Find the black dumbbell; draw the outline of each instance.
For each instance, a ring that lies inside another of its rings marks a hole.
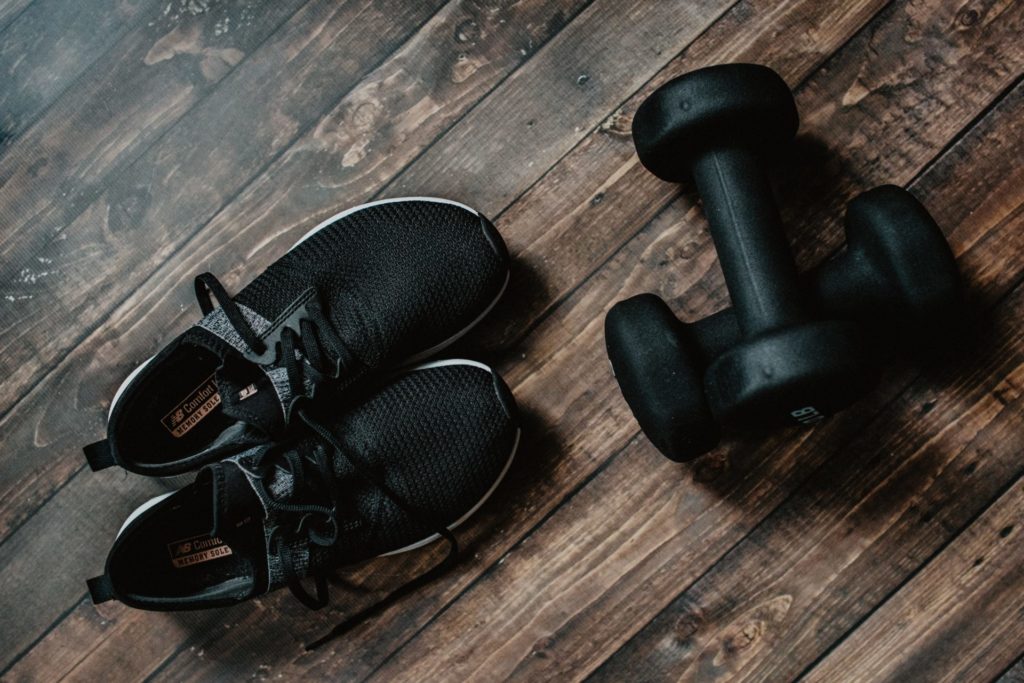
[[[847,215],[847,250],[800,280],[796,272],[759,159],[794,137],[798,117],[790,91],[779,76],[764,66],[727,64],[694,72],[667,83],[640,106],[634,119],[633,136],[641,162],[662,179],[678,181],[692,174],[703,202],[734,308],[689,326],[678,321],[664,302],[653,295],[642,295],[619,303],[607,314],[605,342],[623,394],[646,434],[663,453],[675,460],[688,460],[716,446],[721,428],[760,428],[785,423],[812,424],[850,403],[870,387],[877,370],[879,345],[872,342],[881,326],[888,324],[893,341],[911,338],[951,310],[960,293],[955,264],[940,231],[920,204],[902,189],[888,186],[866,192],[851,203]]]

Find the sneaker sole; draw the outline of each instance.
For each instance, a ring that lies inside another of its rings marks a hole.
[[[447,199],[430,197],[405,197],[379,200],[352,207],[330,217],[320,223],[300,238],[289,250],[289,252],[321,230],[341,219],[357,211],[375,206],[392,203],[414,201],[430,202],[448,204],[460,207],[485,220],[478,211],[464,204]],[[505,279],[496,297],[488,305],[480,315],[451,337],[432,347],[403,360],[398,366],[404,366],[424,360],[456,342],[483,320],[493,309],[506,291],[511,275],[510,271],[506,271]],[[134,369],[125,379],[116,390],[108,411],[108,421],[118,401],[132,381],[155,357],[151,356]],[[493,237],[488,233],[487,239],[497,251],[498,248]]]
[[[467,512],[454,522],[446,527],[449,531],[453,531],[471,517],[482,507],[498,488],[507,474],[516,455],[521,435],[521,428],[517,427],[512,447],[507,459],[495,481],[478,502],[473,505]],[[484,370],[497,378],[497,375],[492,368],[479,362],[466,359],[452,359],[430,362],[408,369],[400,374],[438,367],[457,365],[467,365]],[[117,532],[117,538],[137,517],[176,492],[172,491],[154,497],[137,507],[128,517]],[[400,554],[421,548],[434,542],[440,538],[440,534],[435,533],[425,538],[403,547],[378,555],[378,557],[386,557]],[[506,397],[498,396],[502,403],[506,404]]]

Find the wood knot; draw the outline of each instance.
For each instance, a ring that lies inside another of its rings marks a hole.
[[[704,240],[697,240],[691,239],[672,249],[672,254],[682,260],[690,260],[702,252],[702,248],[704,244]]]
[[[786,594],[776,596],[756,605],[725,627],[701,654],[700,659],[716,668],[727,668],[734,671],[756,654],[767,640],[765,636],[769,630],[782,622],[789,611],[793,601],[792,596]]]
[[[976,24],[980,18],[980,15],[978,11],[972,8],[963,8],[956,14],[956,24],[963,28],[971,28]]]
[[[723,643],[723,649],[730,654],[735,654],[746,649],[759,640],[764,633],[766,625],[763,620],[754,620],[741,625],[737,630],[727,636]]]
[[[365,101],[356,106],[352,112],[350,119],[351,124],[357,129],[362,130],[368,130],[375,127],[380,114],[383,108],[378,101]]]
[[[701,614],[697,611],[683,613],[675,622],[672,633],[676,642],[680,644],[684,643],[694,636],[699,629],[702,623],[702,619]]]
[[[550,636],[545,636],[536,641],[531,649],[531,655],[540,658],[547,658],[551,649],[555,646],[555,640]]]
[[[600,132],[612,135],[627,137],[631,135],[631,130],[632,116],[621,109],[616,111],[602,122],[599,127]]]
[[[730,462],[725,452],[718,450],[704,456],[697,460],[693,467],[693,480],[698,483],[707,483],[718,480],[725,476],[729,469]]]
[[[454,37],[456,42],[461,44],[468,43],[474,43],[480,38],[480,28],[476,21],[472,19],[468,19],[463,21],[456,26]]]

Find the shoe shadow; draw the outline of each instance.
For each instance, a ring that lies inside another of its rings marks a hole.
[[[478,357],[489,364],[497,365],[508,361],[510,352],[536,324],[551,300],[553,288],[534,265],[524,259],[513,257],[508,287],[501,300],[479,325],[446,351],[445,355],[458,354],[467,354],[471,357]]]

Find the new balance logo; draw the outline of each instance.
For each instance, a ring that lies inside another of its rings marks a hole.
[[[219,537],[197,536],[191,538],[173,542],[167,546],[171,559],[172,565],[176,568],[182,568],[228,556],[232,554],[232,550]]]
[[[162,418],[161,422],[164,426],[174,437],[179,438],[183,436],[220,405],[221,401],[214,376],[212,374],[173,409]]]

